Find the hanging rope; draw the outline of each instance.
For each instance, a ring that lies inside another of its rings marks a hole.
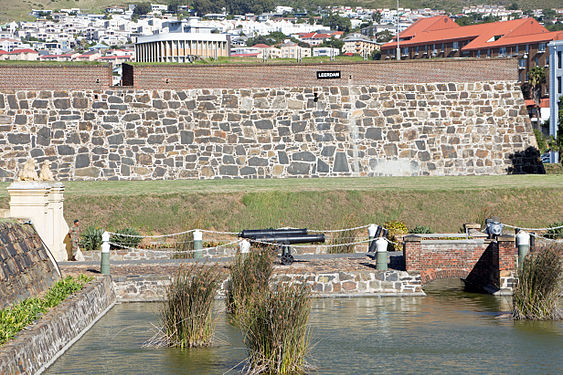
[[[554,227],[542,228],[525,228],[520,226],[516,226],[502,223],[502,225],[507,227],[510,228],[517,228],[522,230],[533,231],[546,231],[559,229],[563,228],[563,225]]]
[[[172,253],[170,254],[190,253],[208,251],[217,249],[234,245],[239,243],[243,240],[238,240],[227,243],[219,245],[212,247],[203,248],[198,250],[162,250],[146,249],[130,247],[119,244],[113,242],[109,242],[110,246],[118,247],[122,249],[144,252],[148,252],[164,254]]]

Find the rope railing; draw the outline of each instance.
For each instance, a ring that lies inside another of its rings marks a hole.
[[[211,247],[206,247],[201,249],[187,250],[164,250],[146,249],[133,247],[129,247],[124,245],[112,242],[108,242],[111,246],[129,250],[147,252],[163,254],[168,254],[168,253],[172,254],[191,253],[207,251],[214,250],[221,248],[228,247],[239,243],[243,240],[236,240],[231,242]]]
[[[517,228],[522,230],[533,231],[546,231],[559,229],[563,228],[563,225],[559,226],[543,228],[528,228],[520,226],[516,226],[508,224],[502,223],[503,226],[516,229]]]

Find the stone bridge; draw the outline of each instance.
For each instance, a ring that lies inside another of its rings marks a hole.
[[[495,240],[480,238],[473,238],[465,240],[425,240],[422,236],[412,235],[404,238],[404,257],[406,272],[420,272],[422,285],[438,279],[459,278],[463,279],[468,289],[480,290],[495,294],[511,294],[515,281],[517,264],[516,263],[517,250],[513,236],[502,236]]]

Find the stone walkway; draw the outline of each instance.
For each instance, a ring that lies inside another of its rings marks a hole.
[[[346,256],[339,255],[327,256],[299,256],[292,265],[286,266],[280,264],[279,259],[274,262],[274,274],[328,273],[335,272],[375,272],[375,261],[363,254],[346,254]],[[188,266],[194,263],[194,259],[182,260],[162,260],[115,262],[111,264],[110,269],[111,274],[117,276],[126,276],[171,275],[175,273],[180,266]],[[99,262],[61,262],[59,265],[64,276],[82,273],[95,275],[99,273],[100,267]],[[402,252],[390,253],[390,269],[402,270],[401,264]],[[228,272],[228,267],[232,259],[224,258],[217,261],[203,261],[204,264],[216,264],[224,272]]]

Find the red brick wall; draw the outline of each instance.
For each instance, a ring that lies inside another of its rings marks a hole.
[[[406,238],[404,246],[404,255],[406,271],[420,272],[423,285],[424,284],[437,279],[450,278],[466,278],[470,277],[473,284],[485,286],[498,283],[499,272],[504,270],[515,271],[515,248],[513,240],[509,241],[500,240],[496,242],[467,241],[423,241]]]
[[[110,65],[69,65],[63,64],[59,65],[27,64],[18,65],[16,64],[0,64],[0,90],[5,91],[21,90],[25,89],[36,90],[69,90],[92,89],[106,89],[112,85],[112,70]]]
[[[473,82],[478,81],[517,80],[517,61],[513,59],[463,59],[457,60],[445,59],[443,60],[417,60],[393,62],[379,61],[374,62],[307,64],[295,64],[209,65],[134,65],[132,74],[133,87],[143,89],[180,89],[199,88],[203,89],[224,88],[285,87],[334,86],[348,85],[349,81],[355,85],[440,82]],[[341,79],[316,79],[316,71],[341,71]],[[129,75],[126,83],[131,84],[131,79]]]

